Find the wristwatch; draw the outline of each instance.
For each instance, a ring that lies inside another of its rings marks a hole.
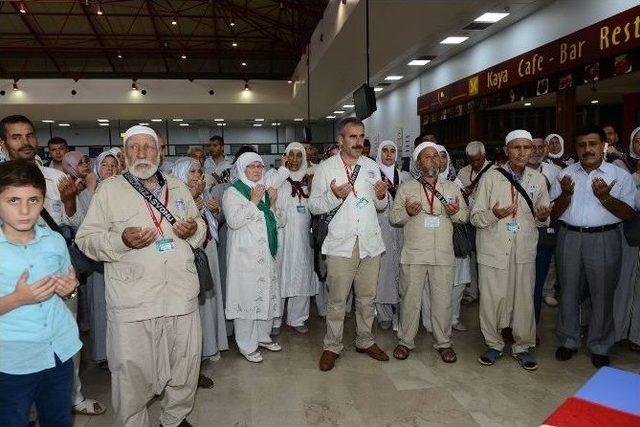
[[[72,299],[76,297],[78,293],[77,288],[72,292],[72,293],[62,298],[63,301],[67,301]]]

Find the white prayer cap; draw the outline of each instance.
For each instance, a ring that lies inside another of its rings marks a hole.
[[[412,157],[414,162],[416,162],[421,151],[422,151],[427,148],[434,148],[437,152],[441,151],[438,149],[439,145],[435,143],[427,141],[425,141],[418,145],[414,150]]]
[[[505,145],[506,145],[513,140],[518,139],[527,139],[531,141],[533,140],[531,133],[525,130],[519,129],[518,129],[510,132],[509,132],[505,138]]]
[[[158,142],[158,138],[156,132],[151,128],[146,126],[136,125],[128,129],[125,133],[123,139],[123,143],[126,144],[126,142],[131,136],[135,135],[144,134],[153,137],[156,143]]]

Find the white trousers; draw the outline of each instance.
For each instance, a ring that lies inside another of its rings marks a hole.
[[[244,356],[257,351],[259,342],[265,343],[269,343],[272,341],[270,335],[274,321],[273,319],[265,320],[241,319],[238,318],[233,320],[235,337],[239,350]]]
[[[393,320],[394,312],[394,306],[397,310],[397,304],[384,304],[376,303],[377,319],[380,322],[387,321],[391,322]]]
[[[280,316],[274,320],[273,327],[278,328],[282,327],[283,313],[286,304],[287,314],[286,324],[292,327],[296,327],[303,326],[305,322],[309,317],[310,301],[310,296],[294,296],[287,298],[282,298],[282,302],[280,305]]]

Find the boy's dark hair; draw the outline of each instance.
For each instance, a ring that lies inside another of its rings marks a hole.
[[[6,125],[8,124],[25,123],[29,124],[35,131],[33,124],[26,116],[20,115],[11,115],[3,118],[0,122],[0,140],[6,141]]]
[[[62,144],[66,147],[68,147],[68,143],[67,142],[64,138],[58,137],[53,137],[48,141],[47,145],[50,146],[53,144]]]
[[[17,159],[0,163],[0,192],[4,191],[6,187],[20,187],[31,186],[41,191],[44,197],[46,193],[46,185],[45,178],[35,162],[23,159]]]
[[[603,129],[604,128],[600,126],[590,125],[592,126],[587,126],[582,128],[576,132],[576,138],[584,136],[591,134],[598,134],[600,138],[601,142],[603,142],[603,143],[607,141],[606,134]]]

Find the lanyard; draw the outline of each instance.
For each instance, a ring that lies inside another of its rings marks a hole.
[[[519,194],[515,188],[515,186],[511,185],[511,204],[516,206],[512,215],[512,218],[515,218],[517,214],[518,206]]]
[[[351,177],[352,173],[350,171],[351,168],[346,164],[342,158],[342,160],[347,178],[347,182],[351,183]],[[357,193],[355,189],[355,181],[352,186],[352,190],[355,197],[358,198]]]
[[[431,197],[429,197],[429,193],[424,186],[422,186],[424,192],[427,199],[427,203],[429,204],[429,214],[433,216],[434,211],[433,208],[435,196],[435,192],[431,192]],[[434,191],[435,190],[437,183],[437,179],[433,186]]]
[[[161,236],[163,236],[162,224],[162,220],[163,218],[161,214],[159,218],[155,218],[154,210],[147,200],[145,200],[146,205],[151,217],[152,221],[153,222],[156,229]],[[168,185],[165,189],[164,205],[166,206],[168,203]]]

